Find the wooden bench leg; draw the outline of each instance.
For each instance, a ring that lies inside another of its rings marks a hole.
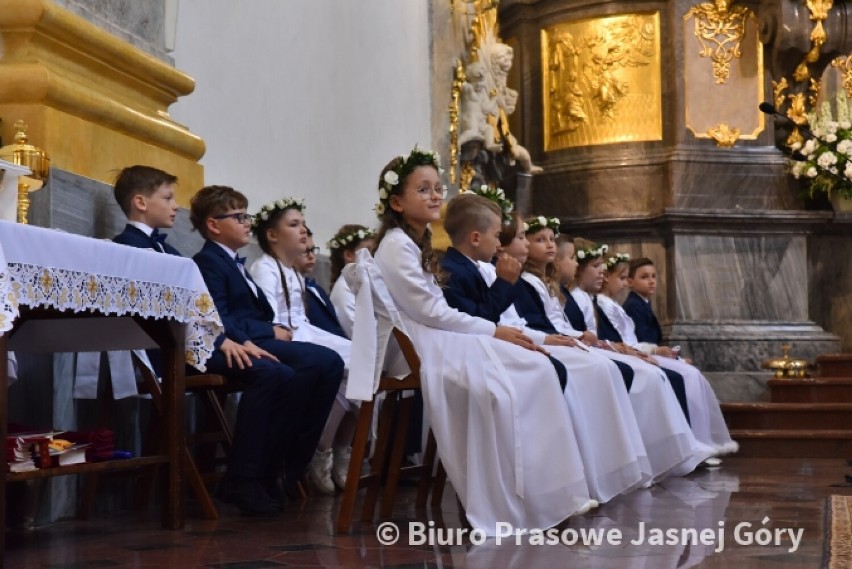
[[[421,477],[418,489],[415,505],[417,509],[425,509],[429,493],[432,483],[435,478],[433,474],[434,470],[434,465],[437,452],[437,447],[433,432],[430,429],[427,438],[427,442],[422,466]]]
[[[359,489],[363,463],[367,447],[374,406],[373,400],[362,402],[353,442],[351,456],[346,484],[340,503],[340,508],[337,521],[337,531],[341,533],[348,533],[350,529],[356,496]]]
[[[447,474],[440,460],[438,460],[437,471],[434,480],[431,504],[432,508],[440,508],[441,504],[446,481],[447,479]]]
[[[396,428],[390,459],[387,468],[387,476],[384,486],[380,516],[385,519],[391,516],[402,464],[404,458],[406,441],[412,408],[412,397],[401,397],[395,428]]]
[[[200,505],[205,519],[209,519],[214,520],[219,518],[218,512],[191,455],[186,447],[184,447],[182,455],[186,478]]]
[[[367,491],[364,501],[362,512],[362,521],[369,522],[373,521],[382,476],[386,471],[387,449],[393,420],[398,404],[399,392],[387,392],[380,412],[378,432],[373,456],[370,462],[371,468],[371,477],[367,485]]]

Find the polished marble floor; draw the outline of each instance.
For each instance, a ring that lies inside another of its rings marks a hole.
[[[508,568],[530,569],[563,567],[672,569],[689,567],[762,568],[820,567],[823,554],[825,498],[832,494],[852,495],[852,486],[845,476],[852,473],[852,465],[844,460],[788,459],[726,459],[720,468],[704,470],[620,497],[590,513],[568,522],[561,534],[540,536],[521,535],[483,541],[477,534],[458,543],[447,543],[459,535],[436,530],[461,529],[454,493],[447,491],[441,511],[415,512],[413,488],[405,488],[391,521],[403,530],[397,544],[381,545],[379,537],[393,537],[389,526],[377,537],[377,525],[355,523],[351,535],[336,535],[333,529],[337,506],[336,498],[314,496],[301,503],[293,504],[279,517],[271,519],[246,519],[224,506],[222,519],[210,522],[191,517],[184,531],[160,530],[155,508],[144,514],[126,513],[97,517],[89,521],[65,521],[28,531],[7,534],[6,568],[90,569],[115,567],[208,568],[248,569],[269,567]],[[429,531],[444,544],[419,543],[430,537]]]

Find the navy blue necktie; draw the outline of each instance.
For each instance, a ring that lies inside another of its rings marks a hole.
[[[167,237],[167,234],[159,232],[160,231],[156,228],[151,232],[150,238],[155,249],[160,251],[165,252],[164,244]]]
[[[239,255],[235,255],[234,259],[237,264],[243,266],[241,267],[245,267],[246,257],[240,257]]]

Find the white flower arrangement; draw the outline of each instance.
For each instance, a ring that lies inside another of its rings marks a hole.
[[[298,209],[301,213],[305,211],[306,207],[303,199],[290,197],[281,199],[277,199],[262,206],[258,213],[253,216],[251,228],[255,232],[262,222],[268,221],[277,211],[282,211],[288,209]]]
[[[544,216],[537,216],[526,221],[525,226],[526,233],[535,233],[544,229],[548,228],[552,230],[555,236],[559,236],[560,222],[558,218],[547,218]]]
[[[630,255],[622,253],[617,253],[613,256],[608,258],[606,262],[606,267],[607,271],[612,271],[617,265],[621,263],[625,263],[630,261]]]
[[[808,115],[809,128],[816,138],[810,138],[801,145],[797,143],[790,146],[796,157],[789,164],[789,172],[795,179],[805,179],[807,186],[807,195],[812,197],[818,193],[831,194],[838,191],[842,197],[852,198],[852,124],[852,110],[844,90],[840,89],[837,93],[834,103],[837,110],[837,117],[832,116],[832,104],[828,101],[823,103],[818,114],[814,113]]]
[[[411,153],[398,156],[398,164],[395,168],[384,173],[379,184],[379,201],[374,208],[376,215],[381,218],[389,208],[388,201],[395,188],[416,166],[435,166],[440,176],[444,171],[440,166],[440,158],[437,152],[420,148],[416,144]],[[443,191],[446,195],[446,185]]]
[[[359,229],[359,230],[347,233],[340,233],[334,236],[327,244],[328,248],[332,251],[339,248],[344,248],[354,243],[362,241],[375,235],[374,231],[370,229]]]
[[[486,198],[498,205],[502,212],[502,220],[504,225],[508,225],[511,221],[511,213],[514,209],[514,203],[506,198],[504,190],[500,188],[492,188],[487,185],[483,185],[469,190],[461,190],[461,193],[468,191]]]
[[[608,245],[602,244],[596,248],[582,249],[578,249],[575,254],[576,258],[580,261],[584,261],[591,260],[602,257],[608,252]]]

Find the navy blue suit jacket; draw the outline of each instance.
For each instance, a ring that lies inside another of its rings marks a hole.
[[[585,318],[579,306],[565,285],[560,285],[561,292],[566,299],[564,311],[572,327],[576,330],[583,332],[587,331],[588,328],[585,322]]]
[[[547,316],[542,300],[537,291],[532,285],[521,278],[515,285],[516,292],[515,307],[520,316],[525,319],[529,328],[548,334],[558,334],[558,332]]]
[[[628,296],[623,305],[625,312],[631,317],[634,322],[636,335],[639,342],[648,343],[659,345],[662,343],[662,332],[658,321],[649,303],[636,293],[631,291]]]
[[[330,333],[344,338],[348,338],[340,325],[335,309],[331,300],[326,291],[311,278],[305,278],[305,284],[306,288],[304,299],[307,317],[310,323]],[[314,291],[323,299],[322,303],[312,291]]]
[[[274,339],[273,323],[274,311],[259,286],[255,295],[237,265],[236,261],[218,244],[206,239],[204,246],[193,258],[198,266],[223,323],[227,337],[242,345],[246,341],[257,342]],[[251,276],[246,272],[250,281]]]
[[[448,304],[459,311],[488,320],[494,323],[498,323],[503,312],[511,306],[515,300],[517,287],[498,277],[493,284],[489,287],[476,266],[471,260],[454,248],[449,247],[441,261],[441,266],[448,276],[447,282],[443,292]]]
[[[117,243],[145,249],[148,248],[159,251],[155,245],[154,240],[139,229],[131,224],[127,224],[123,232],[115,236],[112,240]],[[163,242],[162,245],[166,253],[178,256],[182,256],[180,252],[167,243]]]
[[[596,296],[593,302],[596,316],[598,337],[600,339],[614,342],[623,343],[623,339],[618,331],[598,304]]]

